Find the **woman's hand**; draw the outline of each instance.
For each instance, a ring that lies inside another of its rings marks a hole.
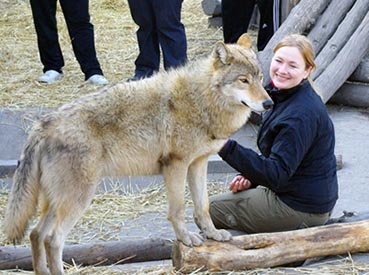
[[[237,175],[231,182],[229,188],[233,193],[234,193],[248,189],[252,187],[252,185],[250,181],[241,175]]]

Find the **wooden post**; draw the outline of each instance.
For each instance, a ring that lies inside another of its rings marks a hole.
[[[219,242],[207,240],[202,246],[189,248],[179,242],[175,242],[173,246],[172,258],[173,264],[177,269],[184,273],[189,273],[195,270],[201,270],[218,271],[222,270],[233,271],[238,271],[259,268],[273,267],[304,260],[310,258],[348,253],[365,252],[369,251],[369,220],[364,221],[340,224],[335,224],[324,226],[285,232],[244,235],[235,237],[229,242]]]

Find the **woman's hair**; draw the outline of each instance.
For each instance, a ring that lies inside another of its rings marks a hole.
[[[313,71],[314,69],[315,71],[316,65],[314,61],[315,56],[312,44],[309,39],[305,36],[298,34],[292,34],[284,37],[275,47],[273,51],[274,54],[278,49],[279,49],[286,46],[291,47],[296,47],[300,52],[301,53],[304,60],[307,68],[311,67]]]

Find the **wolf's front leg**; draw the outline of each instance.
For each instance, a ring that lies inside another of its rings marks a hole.
[[[198,246],[202,244],[203,240],[200,234],[193,233],[188,231],[185,222],[185,185],[187,170],[187,165],[186,165],[179,161],[173,160],[171,163],[163,168],[163,173],[168,195],[169,205],[168,218],[171,222],[175,232],[177,239],[183,243],[188,246]]]
[[[192,198],[194,205],[195,217],[200,228],[204,233],[207,238],[216,240],[217,241],[229,241],[232,237],[231,233],[225,230],[220,230],[216,229],[210,217],[209,210],[209,202],[206,184],[207,176],[208,156],[202,157],[194,161],[190,166],[188,172],[188,180]]]

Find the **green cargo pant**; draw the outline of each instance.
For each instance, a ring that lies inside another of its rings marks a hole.
[[[251,233],[274,232],[292,230],[321,225],[325,224],[330,217],[330,213],[318,214],[313,214],[297,211],[291,208],[279,199],[275,193],[269,189],[264,187],[259,187],[235,193],[229,192],[213,196],[209,198],[210,202],[210,215],[216,227],[220,229],[231,229]]]

